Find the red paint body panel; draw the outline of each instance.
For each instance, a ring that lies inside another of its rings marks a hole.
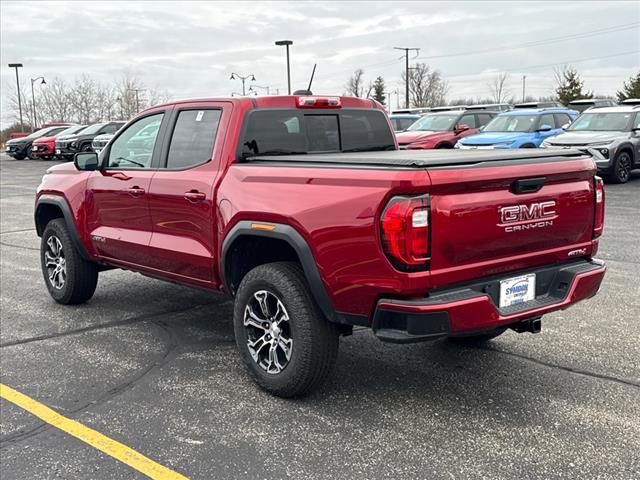
[[[473,128],[457,133],[454,131],[431,132],[413,131],[407,131],[396,134],[397,141],[401,147],[409,149],[429,149],[446,147],[451,148],[455,145],[457,141],[467,136],[475,134],[479,132],[480,128]]]
[[[333,308],[338,312],[371,318],[380,299],[421,299],[432,289],[455,285],[493,275],[566,262],[574,251],[581,249],[581,257],[590,258],[598,247],[593,238],[595,164],[586,156],[565,161],[471,168],[466,166],[441,168],[330,167],[311,164],[236,163],[236,154],[246,112],[255,108],[296,108],[296,97],[283,96],[234,99],[204,99],[159,106],[152,110],[191,108],[223,108],[210,162],[180,172],[162,169],[78,172],[71,163],[51,168],[38,189],[38,196],[55,194],[65,198],[70,207],[81,241],[92,258],[166,279],[218,291],[224,289],[221,267],[222,243],[234,226],[242,220],[291,225],[305,239]],[[423,271],[402,272],[392,265],[381,248],[379,221],[382,211],[393,195],[430,195],[430,264]],[[548,228],[508,233],[500,224],[500,208],[544,201],[553,201],[556,215]],[[482,325],[512,321],[521,317],[500,318],[490,300],[449,305],[456,333]],[[544,312],[565,307],[595,293],[601,279],[586,276],[577,280],[565,303],[547,307]],[[510,190],[515,179],[545,177],[539,192],[517,195]],[[373,101],[342,96],[342,108],[382,108]],[[200,193],[202,198],[185,198],[186,193]],[[130,193],[135,186],[144,191],[140,196]]]
[[[33,141],[32,146],[39,146],[38,150],[31,151],[33,156],[40,157],[50,157],[54,155],[55,151],[55,141],[57,136],[49,136],[45,137],[42,137]]]

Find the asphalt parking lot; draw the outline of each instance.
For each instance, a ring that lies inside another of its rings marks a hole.
[[[94,299],[81,307],[62,307],[49,297],[40,273],[37,238],[32,217],[34,190],[51,162],[14,160],[0,156],[1,274],[0,382],[190,478],[421,479],[640,479],[640,172],[626,185],[607,185],[606,230],[598,256],[608,261],[608,272],[600,295],[568,310],[545,317],[540,335],[506,333],[485,348],[468,348],[441,342],[403,346],[381,344],[365,329],[342,340],[336,369],[327,386],[310,397],[284,401],[260,391],[242,371],[233,339],[230,302],[216,296],[118,270],[102,272]],[[147,478],[121,462],[72,437],[4,399],[0,401],[0,477],[4,479],[124,479]]]

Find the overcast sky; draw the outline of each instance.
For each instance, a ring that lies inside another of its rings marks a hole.
[[[22,78],[42,76],[71,80],[84,73],[105,82],[129,72],[142,80],[147,87],[170,91],[172,98],[227,96],[242,89],[239,80],[229,80],[231,72],[256,75],[257,84],[286,91],[285,47],[274,47],[274,40],[292,39],[292,88],[304,88],[314,63],[318,63],[313,89],[314,93],[342,94],[347,78],[357,68],[363,68],[367,79],[384,76],[390,91],[402,90],[400,74],[405,64],[394,47],[420,47],[418,59],[441,71],[450,86],[448,98],[488,96],[487,82],[499,72],[509,71],[508,89],[519,96],[522,92],[522,76],[526,74],[526,93],[536,96],[553,93],[553,67],[571,62],[581,73],[587,88],[601,94],[614,94],[629,77],[640,69],[640,2],[593,1],[473,2],[363,2],[349,1],[277,2],[206,2],[110,1],[24,2],[3,0],[0,7],[3,102],[1,116],[3,128],[12,117],[6,109],[5,92],[15,81],[14,72],[6,66],[10,62],[23,62]]]

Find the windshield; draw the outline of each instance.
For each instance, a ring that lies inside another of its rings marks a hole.
[[[407,128],[408,131],[449,131],[453,128],[459,116],[459,112],[454,114],[428,114],[424,116]]]
[[[492,120],[484,127],[483,132],[529,132],[533,130],[537,117],[536,115],[499,115]]]
[[[82,134],[93,134],[98,132],[102,127],[106,125],[106,123],[97,123],[99,124],[94,124],[87,127],[82,131]]]
[[[570,131],[624,131],[629,130],[631,120],[633,116],[632,112],[598,113],[594,112],[590,113],[582,113],[572,124],[568,129]]]
[[[242,143],[242,156],[259,155],[278,155],[329,152],[345,152],[387,150],[395,150],[395,142],[385,114],[379,110],[307,110],[261,109],[248,113]]]
[[[85,125],[81,126],[75,125],[73,126],[68,128],[64,130],[58,134],[59,136],[70,135],[77,133],[86,128],[86,126]]]

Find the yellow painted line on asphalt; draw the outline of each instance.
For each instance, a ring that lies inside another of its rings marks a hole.
[[[0,383],[0,397],[12,403],[49,424],[91,446],[153,479],[164,480],[188,480],[186,477],[157,463],[127,446],[75,421],[63,416],[41,403],[5,385]]]

